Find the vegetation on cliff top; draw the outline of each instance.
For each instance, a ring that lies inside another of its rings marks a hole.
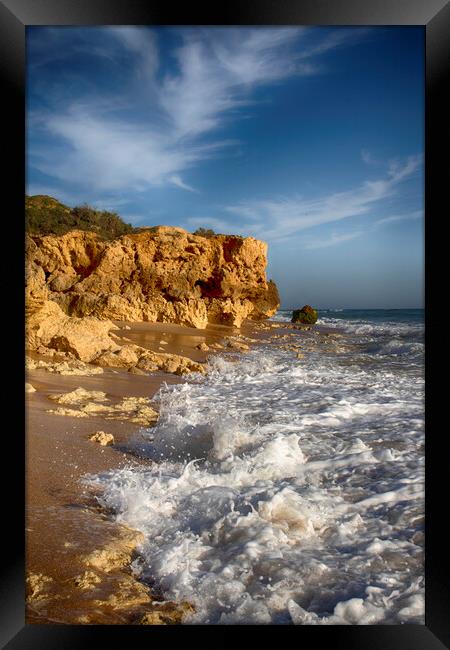
[[[81,230],[95,232],[104,239],[114,239],[122,235],[136,232],[134,227],[126,223],[116,213],[94,209],[86,204],[72,208],[66,206],[50,196],[42,195],[26,196],[25,203],[25,227],[28,234],[41,235],[53,234],[60,235],[75,230]]]
[[[201,227],[194,231],[193,234],[197,236],[201,236],[206,238],[210,238],[215,236],[216,234],[212,229],[208,229]]]
[[[85,204],[71,208],[63,204],[54,198],[46,195],[35,195],[25,197],[25,229],[31,235],[61,235],[74,230],[80,230],[94,232],[104,239],[111,240],[126,234],[138,233],[145,231],[157,232],[158,226],[133,227],[130,223],[125,223],[121,217],[116,213],[103,210],[97,210]],[[214,237],[216,233],[211,229],[199,228],[192,234],[208,238]]]

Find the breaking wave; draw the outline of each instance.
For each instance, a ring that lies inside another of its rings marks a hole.
[[[339,329],[351,332],[352,351],[338,355],[318,346],[299,362],[286,350],[261,345],[237,361],[218,356],[213,358],[208,376],[191,376],[185,383],[163,387],[159,392],[160,416],[157,425],[132,441],[133,452],[156,461],[149,466],[112,471],[89,479],[101,488],[101,502],[121,521],[146,535],[133,569],[158,589],[165,599],[191,602],[196,610],[185,619],[185,623],[366,624],[424,623],[423,544],[423,350],[418,331],[406,333],[407,324],[397,323],[392,340],[385,335],[387,324],[339,321]]]

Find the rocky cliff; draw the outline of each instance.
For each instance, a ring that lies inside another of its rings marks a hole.
[[[63,235],[26,236],[27,302],[30,307],[49,300],[57,304],[65,315],[75,317],[92,317],[92,323],[95,319],[178,323],[204,329],[209,322],[240,326],[244,319],[261,320],[273,315],[280,304],[276,284],[266,280],[267,244],[250,237],[219,235],[207,238],[191,234],[180,228],[159,226],[136,234],[128,234],[112,241],[105,241],[93,232],[73,231]]]

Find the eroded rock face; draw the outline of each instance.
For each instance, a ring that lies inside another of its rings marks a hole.
[[[104,320],[171,322],[203,329],[209,323],[221,323],[239,327],[244,319],[261,320],[274,314],[280,304],[276,284],[266,280],[267,244],[256,239],[222,235],[207,238],[193,235],[179,228],[158,227],[136,234],[123,236],[113,241],[102,241],[95,233],[74,231],[61,236],[39,236],[27,237],[26,255],[27,269],[27,293],[29,299],[55,302],[67,316],[84,317],[89,316]],[[70,348],[69,337],[67,342],[56,341],[57,349]]]
[[[120,329],[110,321],[88,316],[83,318],[66,315],[55,301],[28,297],[26,308],[25,349],[34,350],[46,356],[60,357],[70,360],[65,363],[35,362],[31,359],[27,361],[28,369],[45,368],[53,372],[64,374],[95,374],[105,367],[129,369],[135,368],[138,372],[161,370],[165,372],[181,375],[191,372],[206,372],[203,365],[181,355],[155,352],[133,344],[119,345],[110,331]],[[87,368],[88,363],[100,368],[96,372],[91,365]]]
[[[71,318],[64,313],[57,303],[51,300],[43,300],[28,298],[26,305],[26,349],[35,350],[41,346],[62,352],[69,353],[81,361],[90,362],[102,352],[119,348],[107,333],[112,329],[119,329],[110,321],[97,319],[92,317],[84,318]]]

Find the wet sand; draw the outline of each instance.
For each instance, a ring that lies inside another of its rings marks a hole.
[[[125,547],[133,545],[133,535],[110,521],[98,506],[91,492],[84,490],[80,481],[83,475],[146,462],[122,451],[131,435],[137,435],[141,427],[128,421],[106,420],[101,417],[73,417],[47,413],[54,405],[49,396],[79,388],[105,391],[112,404],[127,396],[152,398],[163,382],[174,383],[184,381],[181,377],[161,372],[136,375],[117,369],[105,369],[103,374],[91,376],[64,376],[50,373],[42,368],[27,372],[27,380],[37,391],[26,395],[26,558],[28,586],[27,623],[83,623],[114,624],[133,623],[152,608],[153,596],[133,584],[128,564],[132,553],[124,556],[125,566],[94,568],[94,588],[86,588],[86,582],[79,579],[93,568],[86,565],[86,557],[122,539]],[[209,354],[195,348],[200,343],[218,343],[224,336],[235,334],[234,328],[211,326],[205,331],[168,324],[134,323],[114,333],[151,350],[180,354],[204,362]],[[89,440],[89,435],[99,430],[114,434],[114,446],[102,446]],[[116,602],[118,593],[125,594],[122,606]],[[43,358],[36,354],[29,354],[36,359]]]
[[[161,352],[184,355],[197,362],[203,362],[214,350],[205,353],[197,349],[198,345],[202,343],[209,345],[221,342],[224,337],[237,335],[242,331],[236,328],[218,325],[210,325],[204,330],[187,327],[169,323],[128,323],[113,321],[121,328],[129,326],[130,330],[123,329],[113,332],[125,342],[137,344],[155,352]]]
[[[132,436],[138,436],[142,425],[90,416],[83,418],[47,413],[54,405],[49,396],[79,388],[104,391],[113,404],[129,396],[150,398],[149,405],[158,408],[151,401],[163,382],[180,383],[183,378],[161,372],[136,375],[117,369],[105,369],[103,374],[91,376],[64,376],[37,369],[27,372],[27,380],[37,391],[26,395],[26,560],[28,582],[27,623],[104,624],[137,624],[145,615],[149,623],[178,623],[181,619],[183,606],[179,604],[161,603],[157,595],[133,578],[130,567],[135,547],[140,540],[135,533],[111,521],[98,504],[92,491],[84,488],[81,480],[84,475],[126,466],[143,465],[146,461],[127,451],[126,444]],[[205,331],[171,324],[117,323],[122,329],[115,332],[119,337],[152,350],[180,354],[203,363],[211,353],[227,351],[222,349],[204,352],[197,349],[199,343],[220,344],[225,336],[243,335],[258,340],[291,333],[280,324],[245,324],[240,331],[230,327],[210,325]],[[100,430],[114,435],[114,446],[103,446],[89,440],[89,435]]]

